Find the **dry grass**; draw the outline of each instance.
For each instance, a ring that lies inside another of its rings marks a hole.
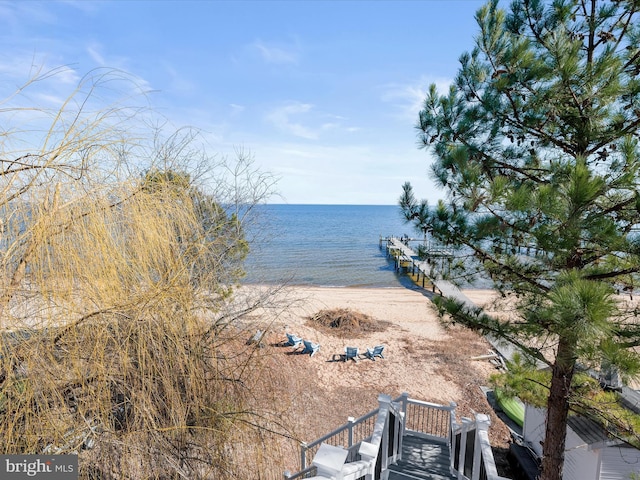
[[[149,113],[146,95],[140,104],[118,104],[119,92],[130,102],[142,90],[121,72],[99,69],[85,76],[52,111],[32,104],[30,87],[50,81],[67,69],[40,72],[18,90],[2,113],[4,134],[0,140],[4,166],[0,184],[0,228],[3,240],[0,261],[0,454],[80,453],[80,479],[155,479],[254,478],[282,439],[287,439],[287,423],[274,414],[272,389],[260,390],[260,382],[271,378],[272,360],[256,347],[245,345],[245,332],[238,329],[238,317],[270,299],[266,296],[239,312],[228,308],[227,301],[242,272],[239,265],[247,246],[244,236],[252,207],[269,197],[276,180],[253,167],[251,156],[239,151],[235,160],[208,156],[196,131],[184,128],[165,137],[159,126],[167,123]],[[278,405],[286,405],[286,391],[278,391]]]
[[[252,358],[233,335],[213,331],[208,323],[183,317],[179,323],[169,316],[152,318],[137,317],[125,319],[110,315],[103,315],[72,329],[32,330],[28,339],[3,344],[0,393],[0,412],[4,454],[81,452],[81,479],[90,466],[94,473],[101,472],[101,478],[175,478],[185,475],[190,478],[226,478],[234,469],[233,457],[226,447],[244,414],[250,395],[245,385],[252,377]]]
[[[293,354],[289,348],[281,346],[284,335],[276,328],[267,334],[264,348],[259,351],[270,373],[258,377],[253,387],[258,396],[263,397],[264,405],[271,402],[272,408],[287,426],[288,439],[280,435],[270,438],[279,451],[268,451],[270,468],[263,471],[264,478],[275,479],[280,478],[284,469],[295,471],[299,468],[299,442],[316,439],[346,422],[348,416],[358,417],[376,408],[378,395],[384,392],[396,397],[404,391],[412,392],[414,387],[401,383],[406,376],[409,383],[416,382],[415,368],[433,368],[431,387],[434,396],[417,395],[420,400],[442,403],[438,386],[440,382],[456,385],[463,396],[456,398],[458,417],[473,417],[476,412],[488,413],[493,418],[489,436],[495,449],[507,448],[510,437],[509,431],[492,411],[480,387],[487,384],[487,370],[480,367],[486,364],[469,362],[469,356],[487,353],[487,344],[479,335],[461,327],[453,327],[447,330],[447,335],[442,340],[428,340],[404,333],[392,324],[386,325],[388,337],[398,345],[386,359],[375,362],[363,359],[357,364],[330,361],[333,351],[325,351],[311,359],[306,355]],[[363,334],[356,327],[353,334],[344,332],[341,327],[331,327],[331,312],[337,312],[340,319],[344,318],[343,308],[325,310],[320,322],[310,320],[324,311],[306,318],[306,325],[316,331],[318,338],[324,338],[323,349],[329,337],[339,338],[338,343],[351,344]],[[399,357],[405,357],[409,363],[402,369],[387,370],[390,363]],[[387,373],[381,379],[372,376],[377,368]],[[347,377],[350,383],[348,388],[338,387]],[[325,381],[327,371],[336,380],[329,382]],[[314,336],[310,331],[306,336]]]

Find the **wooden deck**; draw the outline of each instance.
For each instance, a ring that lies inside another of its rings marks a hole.
[[[403,437],[402,458],[398,463],[390,467],[388,480],[453,480],[457,478],[449,472],[450,461],[449,448],[446,442],[440,442],[432,440],[427,440],[421,437],[414,435],[408,434]]]

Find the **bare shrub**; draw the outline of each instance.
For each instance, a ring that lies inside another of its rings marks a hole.
[[[3,137],[0,185],[1,250],[0,269],[0,451],[7,454],[80,453],[81,478],[123,479],[136,478],[233,478],[240,469],[232,439],[269,426],[269,417],[254,411],[249,379],[259,370],[260,358],[253,346],[246,346],[237,325],[239,317],[270,301],[269,291],[246,302],[240,310],[231,302],[242,274],[242,262],[248,247],[244,232],[254,204],[268,195],[274,183],[252,166],[252,158],[242,154],[232,161],[210,157],[194,143],[198,137],[193,130],[184,130],[163,140],[161,132],[132,121],[136,109],[110,107],[96,113],[92,96],[101,83],[110,83],[104,73],[93,82],[89,79],[52,113],[43,110],[43,118],[54,118],[42,137],[18,139],[19,127]],[[30,153],[9,148],[17,142],[45,142]]]

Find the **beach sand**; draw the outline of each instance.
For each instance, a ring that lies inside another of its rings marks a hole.
[[[432,294],[429,290],[404,288],[346,288],[294,287],[286,291],[287,309],[277,309],[257,315],[265,322],[262,326],[268,333],[264,353],[277,373],[272,382],[282,390],[276,396],[288,425],[293,427],[295,437],[304,441],[311,441],[345,423],[348,417],[358,417],[377,407],[378,394],[388,394],[395,398],[406,391],[411,398],[446,405],[456,402],[458,417],[473,417],[474,413],[488,413],[493,421],[490,433],[494,445],[506,446],[510,433],[494,413],[480,387],[488,385],[489,376],[498,370],[490,361],[473,359],[491,352],[489,343],[477,334],[461,327],[445,328],[436,314],[431,300]],[[385,330],[341,337],[314,324],[308,319],[322,309],[348,308],[387,323]],[[286,340],[285,331],[322,345],[313,357],[294,352],[281,344]],[[358,362],[341,360],[345,347],[358,347],[361,354],[375,345],[384,345],[384,359],[371,360],[361,355]],[[469,296],[476,304],[484,304],[494,297],[493,291],[469,291]]]

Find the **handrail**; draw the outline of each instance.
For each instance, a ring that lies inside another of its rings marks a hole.
[[[381,473],[387,470],[390,464],[396,461],[400,456],[402,442],[399,434],[402,430],[403,416],[397,406],[399,404],[393,404],[389,395],[380,395],[378,399],[379,405],[378,412],[371,436],[359,443],[357,459],[348,459],[340,466],[336,466],[335,470],[322,469],[318,468],[318,477],[323,476],[327,478],[339,478],[343,480],[354,480],[363,478],[370,479],[379,479]]]
[[[339,434],[346,430],[349,430],[353,428],[353,426],[360,424],[374,416],[379,412],[379,408],[369,412],[362,416],[357,419],[349,418],[347,423],[337,428],[333,431],[311,442],[306,444],[307,448],[311,448],[322,443]]]
[[[402,398],[403,408],[403,413],[405,417],[405,429],[409,431],[434,440],[446,441],[450,438],[451,424],[455,419],[455,408],[458,406],[453,402],[448,406],[412,399],[403,394]]]
[[[339,445],[349,449],[357,445],[366,438],[370,437],[371,433],[367,434],[363,432],[357,437],[353,435],[358,426],[362,425],[368,420],[378,414],[380,408],[377,408],[356,419],[349,417],[348,422],[329,433],[311,442],[302,442],[300,446],[301,450],[301,469],[304,470],[307,466],[307,455],[311,450],[314,454],[316,449],[322,442],[330,443],[337,446]],[[348,433],[346,442],[338,442],[333,439],[344,432]],[[373,425],[371,425],[371,431],[373,431]]]
[[[316,472],[316,466],[310,466],[298,472],[294,473],[287,471],[284,472],[284,478],[288,480],[296,480],[308,478],[308,475],[315,474]]]

